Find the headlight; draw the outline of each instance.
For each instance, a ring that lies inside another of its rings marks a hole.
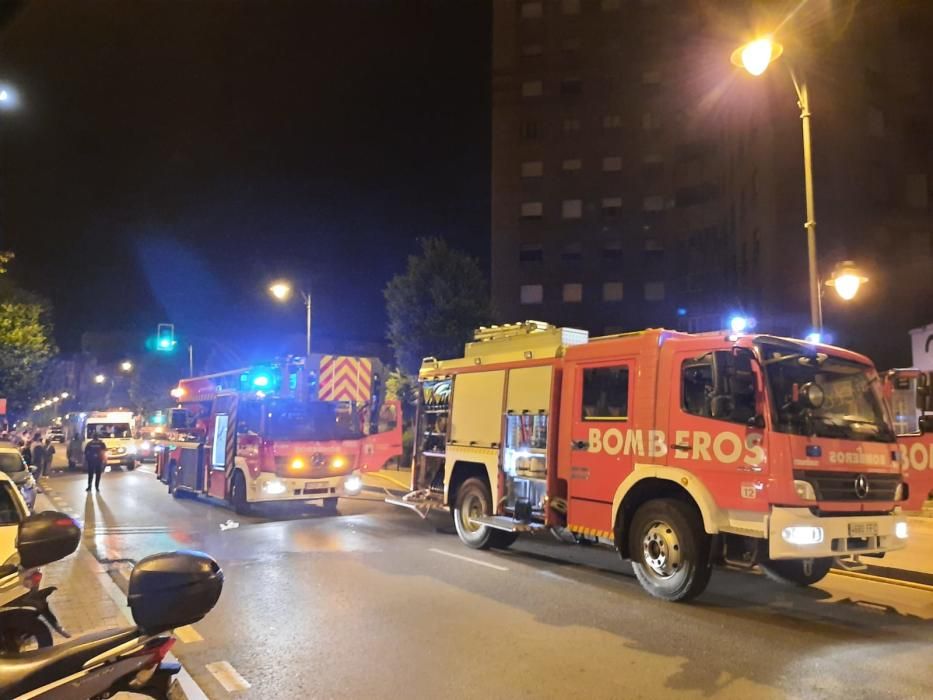
[[[815,501],[816,497],[815,490],[810,482],[802,480],[794,480],[794,486],[797,496],[802,500],[809,501]]]
[[[908,539],[908,524],[906,521],[902,521],[895,524],[895,534],[897,538],[902,539]]]
[[[136,454],[137,450],[136,446],[132,445],[131,445],[126,448],[126,453],[131,454]]]
[[[269,495],[279,495],[285,493],[286,489],[285,483],[277,479],[266,481],[262,483],[262,492]]]
[[[143,441],[140,446],[141,450],[147,451],[151,449],[151,445],[149,441]]]
[[[818,544],[823,541],[823,529],[820,527],[806,526],[793,526],[782,529],[782,537],[787,543],[795,545],[803,545]]]
[[[114,454],[119,455],[126,453],[126,449],[123,447],[116,447],[118,448],[114,448],[110,451]]]
[[[353,474],[344,481],[344,490],[349,493],[355,494],[361,491],[363,484],[361,478],[357,474]]]

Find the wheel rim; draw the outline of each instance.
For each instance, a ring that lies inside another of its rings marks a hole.
[[[676,532],[671,525],[663,521],[655,520],[650,523],[646,529],[642,541],[644,563],[653,576],[658,578],[667,579],[677,573],[682,567],[683,560],[682,547]]]
[[[469,533],[475,533],[485,526],[473,522],[473,519],[484,515],[484,503],[478,494],[469,494],[463,501],[461,505],[461,524],[465,531]]]

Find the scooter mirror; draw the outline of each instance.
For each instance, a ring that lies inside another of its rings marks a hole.
[[[20,565],[24,568],[38,567],[62,559],[75,551],[80,542],[81,532],[77,522],[66,514],[53,511],[46,511],[27,517],[20,525],[18,534],[17,547],[20,558]]]

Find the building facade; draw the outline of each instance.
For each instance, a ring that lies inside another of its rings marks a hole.
[[[883,3],[853,4],[845,16],[821,2],[791,13],[799,3],[701,2],[662,0],[497,0],[493,3],[492,148],[492,290],[495,309],[502,322],[529,318],[582,327],[597,335],[657,325],[696,331],[724,328],[736,312],[755,317],[759,330],[800,336],[809,330],[809,317],[800,117],[788,65],[809,81],[812,105],[820,272],[826,280],[836,262],[854,259],[870,279],[857,299],[845,306],[824,294],[825,327],[835,339],[891,362],[909,355],[908,330],[927,322],[933,311],[933,221],[930,214],[931,59],[924,35],[933,7],[906,4],[895,14]],[[780,27],[786,55],[758,79],[729,64],[732,49],[764,28]]]

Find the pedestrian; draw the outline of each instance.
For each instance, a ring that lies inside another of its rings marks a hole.
[[[40,471],[40,476],[46,476],[51,468],[53,457],[56,451],[54,446],[50,438],[46,438],[44,444],[44,459]]]
[[[91,492],[92,482],[98,493],[100,490],[99,485],[106,458],[106,445],[102,439],[95,433],[93,437],[85,446],[84,453],[85,462],[87,466],[88,480],[87,492]]]

